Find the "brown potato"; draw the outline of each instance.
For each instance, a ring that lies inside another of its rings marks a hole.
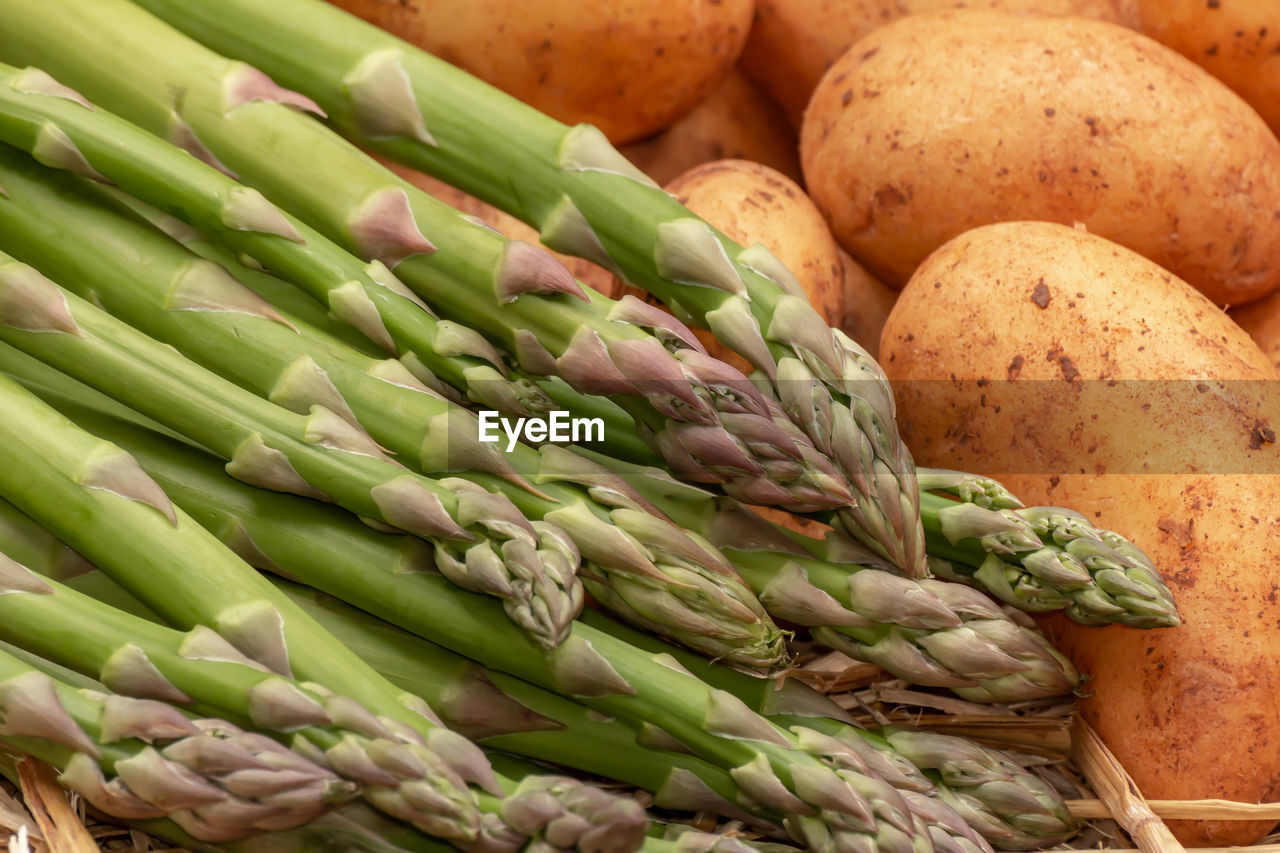
[[[660,184],[665,184],[691,168],[709,161],[725,159],[748,160],[766,165],[797,181],[800,177],[797,135],[775,103],[755,86],[740,70],[736,69],[691,112],[654,138],[623,147],[620,151],[633,163]]]
[[[837,248],[817,207],[793,181],[766,166],[742,160],[725,160],[700,165],[667,184],[665,188],[683,204],[745,247],[760,242],[778,257],[795,276],[816,309],[830,325],[838,325],[843,315],[843,273]],[[698,332],[709,352],[747,372],[751,369],[747,362],[717,342],[709,333]]]
[[[540,245],[540,238],[537,230],[518,219],[452,186],[425,174],[380,157],[382,164],[438,200],[482,222],[509,239],[518,240]],[[584,259],[552,252],[551,253],[566,266],[579,281],[602,293],[611,294],[615,287],[613,274]]]
[[[756,0],[755,18],[740,61],[746,72],[782,106],[793,125],[799,128],[806,103],[826,70],[847,48],[878,27],[910,14],[961,8],[990,8],[1049,15],[1090,17],[1136,27],[1136,12],[1120,8],[1132,0]]]
[[[867,36],[835,63],[814,94],[802,132],[802,161],[809,191],[826,215],[839,242],[886,285],[901,286],[930,251],[965,230],[985,223],[1023,219],[1086,223],[1089,230],[1139,252],[1193,284],[1219,304],[1241,304],[1280,287],[1280,142],[1248,105],[1209,74],[1166,47],[1122,27],[1092,20],[1047,18],[971,10],[906,17]]]
[[[1249,337],[1197,291],[1151,262],[1097,236],[1056,224],[1018,222],[977,228],[945,244],[922,264],[898,298],[881,340],[881,363],[894,383],[902,431],[919,464],[962,468],[997,476],[1029,503],[1068,506],[1132,539],[1154,559],[1175,594],[1184,623],[1176,629],[1086,628],[1056,617],[1046,621],[1054,638],[1090,680],[1081,710],[1149,798],[1271,801],[1280,796],[1280,621],[1276,618],[1274,566],[1280,558],[1280,450],[1274,442],[1280,411],[1274,368]],[[1170,822],[1184,844],[1223,846],[1255,842],[1274,822]]]
[[[1267,297],[1229,311],[1229,316],[1247,332],[1278,368],[1280,368],[1280,293],[1275,293]]]
[[[337,5],[461,67],[565,123],[595,123],[616,145],[640,139],[661,130],[692,109],[731,70],[744,44],[751,21],[753,0],[603,0],[586,4],[575,0],[330,0]]]
[[[841,321],[841,329],[870,353],[873,357],[877,357],[881,332],[897,297],[897,292],[878,281],[847,253],[840,249],[844,285],[843,294],[844,310]]]
[[[1186,56],[1232,88],[1254,107],[1275,132],[1280,133],[1280,1],[1267,0],[1139,0],[1142,30],[1146,34]]]

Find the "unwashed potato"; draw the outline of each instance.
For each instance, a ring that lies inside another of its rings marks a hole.
[[[1280,293],[1275,293],[1265,298],[1229,311],[1229,316],[1247,332],[1278,368],[1280,368]]]
[[[745,71],[783,107],[793,125],[799,127],[805,106],[824,72],[847,48],[878,27],[910,14],[961,8],[989,8],[1048,15],[1090,17],[1136,27],[1136,12],[1121,8],[1128,0],[756,0],[755,18],[740,61]]]
[[[585,122],[597,125],[616,145],[640,139],[659,131],[692,109],[732,68],[744,44],[751,21],[753,0],[601,0],[585,3],[574,0],[330,0],[337,5],[461,67],[553,117],[570,124]]]
[[[428,194],[463,213],[473,217],[509,239],[520,240],[541,246],[537,230],[518,219],[466,193],[428,175],[385,159],[379,158],[384,165]],[[548,251],[565,265],[578,281],[608,295],[615,288],[613,274],[584,259]]]
[[[843,314],[843,272],[837,247],[815,205],[795,182],[765,165],[741,160],[723,160],[697,166],[664,186],[680,202],[744,247],[762,243],[794,274],[816,310],[831,325],[839,325]],[[748,373],[752,369],[746,361],[717,342],[709,333],[697,332],[710,353]]]
[[[725,159],[748,160],[766,165],[797,181],[800,177],[797,135],[775,103],[736,68],[724,81],[688,114],[657,136],[622,148],[624,155],[659,184],[665,184],[691,168],[709,161]]]
[[[840,250],[844,284],[843,299],[844,309],[840,325],[843,331],[875,357],[878,353],[881,332],[896,300],[898,292],[882,284],[846,252]]]
[[[1130,538],[1152,558],[1172,589],[1184,623],[1175,629],[1086,628],[1057,617],[1047,620],[1052,636],[1083,672],[1091,676],[1081,710],[1148,798],[1273,801],[1280,797],[1280,617],[1276,604],[1276,566],[1280,559],[1280,451],[1274,441],[1280,410],[1273,367],[1247,335],[1202,295],[1157,265],[1100,237],[1052,223],[1005,223],[972,230],[947,243],[925,261],[900,295],[883,333],[880,359],[894,385],[902,431],[919,464],[960,468],[999,477],[1028,503],[1067,506]],[[1265,835],[1274,822],[1169,822],[1183,843],[1218,846],[1250,843]]]
[[[879,29],[852,47],[827,73],[811,101],[802,132],[802,162],[809,191],[825,213],[839,242],[885,284],[901,286],[930,251],[967,229],[991,222],[1027,219],[1085,223],[1089,230],[1137,251],[1196,286],[1219,304],[1242,304],[1280,286],[1280,141],[1245,102],[1203,70],[1173,51],[1128,29],[1099,21],[1049,18],[971,10],[911,16]]]
[[[1280,1],[1272,0],[1138,0],[1143,32],[1184,55],[1227,84],[1253,106],[1275,131],[1280,132]]]

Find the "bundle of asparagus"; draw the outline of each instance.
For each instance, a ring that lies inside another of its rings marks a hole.
[[[587,853],[742,853],[742,842],[689,831],[664,837],[638,804],[582,781],[588,773],[649,791],[658,808],[707,811],[823,853],[959,853],[1048,846],[1076,828],[1057,793],[1006,756],[962,740],[908,730],[862,731],[825,697],[760,672],[787,662],[786,636],[774,618],[911,682],[991,703],[1070,693],[1079,675],[1041,636],[999,606],[1061,611],[1086,624],[1176,625],[1172,599],[1151,563],[1124,538],[1057,507],[1024,507],[995,481],[959,472],[916,470],[895,428],[892,397],[872,358],[818,320],[786,269],[763,248],[737,246],[648,182],[589,127],[567,128],[319,1],[192,3],[169,0],[12,0],[1,7],[0,81],[0,373],[0,431],[0,741],[46,759],[98,807],[204,849],[300,849],[316,837],[367,851],[577,849]],[[493,233],[384,170],[352,142],[439,175],[537,225],[547,246],[589,257],[661,298],[674,313],[585,291],[549,252]],[[485,441],[479,408],[522,418],[564,410],[604,425],[604,437],[566,448],[533,435],[501,447]],[[776,506],[828,520],[836,529],[820,540],[766,521],[747,504]],[[709,356],[684,323],[706,326],[756,366],[751,379]],[[291,42],[269,35],[283,20],[308,36]],[[571,769],[577,776],[547,775],[529,760]],[[258,63],[301,95],[237,59]]]
[[[520,475],[543,470],[537,452],[522,445],[517,453],[503,454],[481,441],[475,415],[424,388],[395,362],[365,356],[295,316],[275,311],[229,275],[154,230],[117,214],[72,176],[42,169],[15,152],[0,152],[0,179],[10,203],[0,205],[0,248],[14,252],[132,324],[248,390],[303,415],[319,405],[363,431],[405,464],[427,475],[453,474],[443,483],[474,503],[467,513],[497,514],[489,499],[502,495],[528,519],[561,529],[587,561],[584,579],[595,597],[647,627],[672,634],[695,648],[745,664],[770,665],[782,658],[782,636],[721,554],[628,499],[624,485],[602,483],[592,490],[540,476],[537,489]],[[438,568],[465,588],[491,591],[506,601],[521,624],[531,624],[535,635],[554,646],[582,605],[580,593],[560,574],[553,585],[537,579],[515,581],[470,556],[464,561],[437,556]],[[200,291],[206,310],[173,311],[175,282],[190,292]],[[164,143],[133,128],[140,163]],[[188,165],[234,187],[232,180],[194,161]],[[100,124],[112,117],[97,110],[91,117]]]
[[[865,349],[822,322],[787,269],[761,244],[745,250],[679,204],[624,159],[595,127],[567,127],[417,48],[319,1],[294,0],[265,7],[247,0],[213,6],[165,0],[140,0],[140,4],[225,55],[249,62],[313,99],[343,134],[391,158],[439,177],[537,227],[546,245],[596,262],[661,298],[685,320],[703,326],[754,364],[787,414],[817,448],[835,462],[854,490],[854,500],[843,514],[854,534],[910,575],[924,574],[924,544],[920,530],[913,463],[897,432],[893,400],[882,371]],[[302,21],[311,35],[304,47],[259,35]]]

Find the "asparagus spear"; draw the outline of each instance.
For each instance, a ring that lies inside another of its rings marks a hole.
[[[306,826],[287,831],[273,831],[228,844],[211,845],[199,842],[171,820],[133,819],[129,823],[189,849],[208,850],[212,853],[318,853],[341,850],[345,853],[438,853],[455,848],[414,830],[406,824],[387,817],[357,800],[347,803],[308,822]],[[153,622],[163,621],[135,598],[97,570],[75,575],[71,584],[101,601]],[[14,535],[5,540],[6,550],[15,545],[48,553],[67,547],[8,503],[0,501],[0,515],[6,518]],[[0,641],[0,649],[62,683],[100,695],[106,693],[106,687],[94,679]],[[500,783],[515,793],[524,777],[541,774],[539,769],[502,755]],[[0,749],[0,773],[11,777],[16,769],[9,754]],[[45,561],[32,569],[59,568],[58,561]],[[273,741],[258,738],[277,751],[283,749]],[[216,721],[228,729],[228,723]]]
[[[169,494],[212,531],[229,532],[259,566],[295,578],[483,664],[575,698],[591,708],[672,743],[672,739],[729,774],[745,795],[764,807],[786,815],[786,828],[793,837],[819,851],[879,850],[925,852],[931,847],[914,814],[893,788],[869,774],[841,763],[842,756],[809,750],[798,735],[777,729],[724,693],[712,690],[680,669],[576,622],[567,641],[552,651],[540,648],[506,620],[496,620],[488,599],[463,592],[437,576],[420,572],[421,550],[416,539],[376,532],[330,506],[239,485],[198,453],[117,421],[113,427],[95,418],[94,429],[126,444]]]
[[[516,472],[539,473],[541,454],[523,445],[509,454],[480,441],[476,417],[374,359],[353,351],[298,319],[285,315],[287,326],[259,313],[168,310],[172,285],[210,267],[159,232],[127,220],[102,205],[74,178],[21,162],[22,154],[0,151],[0,180],[9,198],[0,201],[0,247],[43,269],[129,323],[247,389],[302,414],[319,404],[341,414],[408,465],[426,474],[452,472],[491,491],[503,493],[529,518],[555,524],[570,536],[587,561],[584,579],[592,593],[625,617],[715,656],[750,665],[771,665],[783,656],[783,638],[753,595],[720,554],[627,498],[625,483],[588,488],[543,478],[537,492]],[[254,295],[226,276],[218,284],[226,303],[254,305]]]
[[[818,540],[782,529],[733,501],[676,481],[651,469],[579,451],[619,475],[675,522],[719,545],[774,617],[810,628],[814,638],[857,659],[878,663],[896,676],[918,684],[949,687],[964,698],[978,702],[1017,701],[1071,693],[1079,681],[1078,672],[1037,632],[1010,619],[995,602],[973,589],[929,579],[917,580],[900,577],[868,550],[845,540]],[[590,470],[582,472],[582,482],[590,482]]]
[[[184,634],[110,608],[50,580],[43,580],[10,558],[0,557],[4,594],[0,599],[0,638],[37,655],[101,680],[108,688],[125,696],[158,701],[135,710],[135,725],[174,725],[173,713],[162,712],[164,702],[186,705],[201,715],[227,718],[253,730],[270,731],[291,740],[293,750],[364,788],[363,795],[380,808],[434,835],[468,841],[467,813],[473,808],[463,775],[478,783],[492,784],[482,760],[479,773],[461,760],[448,764],[427,746],[400,740],[404,737],[350,698],[318,691],[257,666],[213,631],[199,628]],[[188,746],[193,761],[215,759],[216,745],[205,743]],[[209,732],[219,738],[238,736],[238,730],[224,737],[214,725]],[[182,735],[196,734],[190,727],[181,727]]]
[[[5,6],[0,44],[10,59],[39,64],[99,102],[158,135],[192,143],[276,201],[360,256],[385,261],[409,287],[448,318],[483,332],[532,373],[558,376],[579,390],[611,396],[634,416],[642,433],[685,475],[720,484],[753,501],[814,508],[843,506],[850,498],[844,479],[795,426],[738,371],[708,356],[685,326],[634,298],[617,303],[580,286],[552,256],[528,244],[507,241],[404,182],[331,132],[286,105],[312,108],[310,101],[274,86],[261,72],[210,53],[123,0],[60,0],[55,4],[26,0]],[[71,58],[71,42],[85,39],[86,62]],[[109,53],[116,53],[120,65],[108,75],[98,71]],[[46,52],[50,40],[64,43],[65,50]]]
[[[791,273],[761,244],[746,250],[674,200],[623,158],[593,126],[565,126],[421,50],[318,0],[293,0],[265,5],[248,0],[208,3],[181,0],[135,1],[221,53],[250,62],[316,100],[337,129],[363,146],[452,183],[537,227],[547,246],[596,261],[661,298],[685,321],[702,325],[749,359],[768,381],[786,411],[819,450],[835,461],[857,491],[857,502],[844,515],[863,540],[909,573],[922,575],[924,544],[919,527],[912,460],[897,431],[893,399],[883,372],[867,352],[836,329],[829,329],[810,305]],[[304,21],[304,38],[273,37]]]
[[[33,269],[0,252],[0,339],[57,364],[228,459],[228,471],[253,484],[337,501],[358,514],[399,527],[438,544],[436,566],[458,584],[501,598],[510,617],[545,644],[557,643],[579,607],[576,548],[563,532],[548,522],[529,523],[507,499],[460,480],[437,481],[411,473],[392,461],[369,437],[323,406],[313,406],[306,417],[287,411],[199,368],[178,354],[49,281]],[[224,304],[222,281],[195,274],[172,283],[168,305],[179,310],[256,313],[282,325],[288,322],[267,306]]]
[[[1094,527],[1085,517],[1072,510],[1056,507],[1028,507],[995,511],[928,493],[920,497],[932,573],[940,577],[972,584],[1016,608],[1033,612],[1063,610],[1070,619],[1088,625],[1121,624],[1139,628],[1174,627],[1181,623],[1173,597],[1154,565],[1140,549],[1116,532]],[[979,535],[989,521],[991,531],[1002,525],[1016,526],[1030,535]]]
[[[354,696],[404,742],[438,755],[439,761],[466,779],[483,779],[491,789],[461,787],[449,795],[459,815],[450,831],[458,842],[479,850],[509,850],[522,844],[532,830],[540,834],[561,817],[589,804],[577,787],[524,791],[525,796],[503,798],[483,756],[467,741],[440,726],[426,702],[392,686],[173,504],[126,452],[79,429],[6,378],[0,382],[5,418],[0,427],[0,439],[13,452],[0,470],[0,494],[103,569],[168,622],[183,630],[215,632],[239,653],[281,676],[302,678],[345,696]],[[223,530],[229,541],[244,546],[246,540],[234,530]]]
[[[500,355],[476,335],[454,324],[439,321],[380,261],[362,262],[295,218],[275,207],[261,194],[179,148],[101,110],[39,69],[18,69],[0,63],[0,140],[33,154],[46,165],[101,176],[200,231],[217,238],[237,252],[295,282],[339,318],[385,351],[398,355],[438,392],[455,387],[474,402],[520,416],[545,411],[552,403],[530,380],[510,376]],[[68,160],[52,155],[51,145],[78,152]]]
[[[760,678],[738,670],[712,666],[696,656],[599,615],[587,613],[589,623],[612,636],[656,654],[668,654],[700,678],[717,688],[727,690],[752,708],[783,726],[800,726],[845,742],[855,738],[898,757],[925,772],[935,785],[940,799],[962,815],[965,821],[999,850],[1027,850],[1041,848],[1066,840],[1080,828],[1061,797],[1054,789],[1001,752],[962,738],[895,726],[869,731],[849,725],[844,710],[797,680]]]
[[[229,841],[266,830],[295,828],[315,819],[354,793],[356,786],[268,738],[244,731],[222,720],[192,718],[161,702],[80,690],[56,680],[14,656],[0,650],[0,743],[37,757],[60,771],[59,781],[104,812],[120,818],[169,818],[201,841]],[[10,583],[25,571],[0,554],[0,571]],[[28,583],[41,583],[30,574]]]

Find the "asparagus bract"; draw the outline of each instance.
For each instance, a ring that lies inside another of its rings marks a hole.
[[[789,271],[761,244],[744,249],[673,199],[623,158],[595,127],[565,126],[424,51],[318,0],[294,0],[266,5],[244,0],[216,4],[166,0],[135,1],[220,52],[250,62],[317,101],[335,126],[362,145],[448,181],[537,227],[546,246],[597,262],[662,299],[683,320],[703,325],[754,364],[789,416],[819,451],[835,461],[854,489],[856,500],[842,514],[859,537],[913,577],[924,574],[924,545],[915,504],[917,494],[912,459],[897,433],[894,405],[886,377],[868,352],[820,318]],[[268,35],[305,21],[306,40],[281,40]]]
[[[232,474],[256,485],[338,502],[355,513],[406,530],[436,543],[437,568],[460,585],[501,598],[510,617],[545,644],[555,645],[578,610],[577,552],[568,536],[549,522],[529,522],[507,499],[461,480],[436,481],[410,472],[390,459],[374,441],[325,406],[313,405],[306,416],[288,411],[206,371],[161,344],[54,284],[35,270],[0,253],[0,339],[70,372],[222,456]],[[287,326],[286,320],[264,304],[228,305],[220,300],[228,291],[220,275],[209,280],[210,267],[195,265],[196,272],[171,283],[169,309],[226,313],[232,320],[243,313]]]
[[[99,103],[160,136],[198,145],[246,182],[359,256],[394,267],[397,276],[446,318],[483,333],[532,374],[556,376],[583,392],[611,397],[637,420],[639,430],[683,475],[718,484],[755,502],[814,508],[846,506],[850,497],[845,480],[777,406],[736,370],[708,356],[684,325],[634,298],[616,303],[580,285],[550,254],[527,243],[508,241],[405,183],[328,129],[294,110],[315,108],[306,98],[276,87],[260,71],[215,55],[123,0],[60,0],[55,4],[25,0],[4,8],[0,46],[7,57],[40,66]],[[130,70],[102,75],[99,67],[111,53]],[[72,40],[87,39],[85,62],[73,58]],[[49,41],[62,41],[64,49],[47,52]]]
[[[239,543],[253,543],[246,553],[264,569],[290,576],[475,661],[575,699],[667,744],[675,743],[728,773],[746,797],[785,817],[786,828],[794,838],[824,853],[849,850],[928,851],[932,845],[914,813],[896,790],[841,753],[832,754],[770,724],[730,695],[707,686],[661,656],[655,657],[576,622],[567,641],[551,651],[537,646],[507,620],[495,618],[497,602],[462,591],[440,577],[415,570],[422,553],[415,539],[374,531],[332,507],[238,484],[201,453],[118,421],[108,434],[131,450],[172,497],[212,531],[234,531]],[[106,424],[95,420],[94,429],[107,435]]]
[[[230,841],[260,832],[298,827],[315,819],[353,794],[356,786],[268,738],[243,731],[223,720],[192,718],[159,701],[129,698],[76,688],[56,680],[15,657],[0,650],[0,743],[38,757],[60,771],[60,782],[106,813],[119,818],[148,819],[167,817],[202,841]],[[7,579],[23,576],[24,568],[0,554],[0,570]]]
[[[163,234],[122,217],[98,202],[78,179],[18,162],[21,154],[0,151],[0,184],[7,187],[8,198],[0,201],[0,247],[39,267],[129,323],[243,387],[303,415],[322,405],[365,431],[403,463],[426,474],[450,473],[488,490],[506,495],[528,518],[555,524],[571,538],[586,560],[584,579],[594,595],[624,617],[712,655],[748,665],[770,666],[783,656],[783,638],[751,591],[729,567],[723,556],[629,498],[625,483],[601,483],[589,488],[557,479],[538,451],[520,444],[507,453],[479,440],[480,427],[474,414],[430,392],[392,362],[366,357],[291,315],[278,314],[288,325],[261,311],[174,311],[169,308],[173,284],[210,267]],[[263,307],[235,279],[222,276],[218,284],[226,304]],[[575,614],[581,605],[579,588],[569,587],[564,594],[578,596],[566,610]],[[538,477],[536,490],[520,474]],[[466,566],[442,566],[465,575]]]
[[[445,829],[451,840],[484,851],[509,851],[522,845],[531,831],[539,834],[582,801],[575,789],[536,790],[525,796],[501,798],[497,780],[481,754],[466,740],[442,727],[425,701],[391,685],[198,524],[171,503],[167,495],[125,451],[82,430],[11,381],[0,377],[5,417],[0,425],[0,438],[12,453],[0,470],[0,494],[82,554],[177,629],[220,638],[222,647],[281,676],[301,678],[342,696],[359,697],[360,703],[400,740],[430,752],[462,779],[484,783],[451,791],[448,798],[458,815]],[[247,549],[251,540],[233,528],[219,531],[234,548]],[[414,802],[421,809],[439,808],[441,797],[431,796]],[[526,831],[516,830],[504,816],[510,812]],[[397,808],[399,799],[377,805]],[[429,793],[418,785],[415,794]]]

